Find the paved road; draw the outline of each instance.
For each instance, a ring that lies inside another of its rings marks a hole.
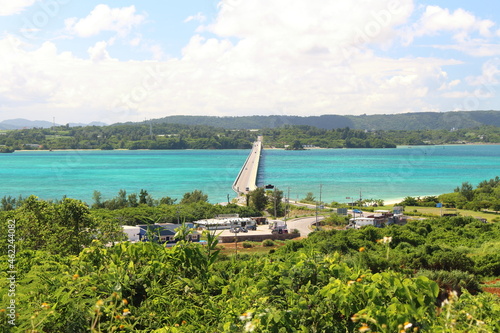
[[[256,183],[261,151],[262,147],[262,137],[258,137],[258,139],[253,145],[252,150],[249,155],[238,176],[233,185],[233,190],[239,194],[241,193],[245,194],[256,189],[257,187]]]
[[[313,232],[315,227],[314,227],[313,223],[315,223],[316,219],[315,215],[314,217],[308,217],[300,218],[289,220],[287,222],[289,232],[290,232],[294,229],[298,229],[301,235],[301,237],[306,237],[310,234],[309,233]],[[324,217],[320,216],[318,216],[318,221],[321,221]]]

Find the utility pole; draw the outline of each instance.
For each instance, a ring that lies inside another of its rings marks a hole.
[[[290,193],[290,189],[288,186],[287,197],[284,199],[286,200],[285,211],[285,226],[286,224],[286,223],[289,211],[289,207]]]
[[[289,213],[290,207],[289,203],[290,199],[290,189],[288,186],[288,191],[287,198],[288,196],[287,203],[287,216]]]
[[[273,197],[274,201],[274,215],[276,219],[277,217],[277,210],[276,195],[276,185],[274,188],[274,193]]]
[[[355,214],[353,206],[353,203],[354,197],[347,197],[345,198],[351,200],[351,208],[353,215],[354,219],[356,217]],[[348,203],[349,205],[349,202]]]
[[[320,209],[322,205],[322,184],[320,184]]]
[[[322,187],[322,184],[320,184],[320,200],[318,205],[318,203],[317,201],[316,208],[316,223],[315,221],[316,226],[316,230],[318,230],[318,211],[319,207],[321,204]]]
[[[316,204],[315,217],[315,227],[317,231],[318,219],[318,203],[316,200]]]
[[[240,230],[239,228],[234,228],[233,230],[235,237],[235,257],[237,260],[238,250],[238,237],[237,235]]]

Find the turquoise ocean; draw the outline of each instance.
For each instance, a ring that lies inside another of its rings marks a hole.
[[[450,145],[446,146],[425,146],[399,147],[395,149],[317,149],[300,151],[264,150],[258,177],[259,185],[272,184],[290,195],[291,199],[304,198],[309,191],[326,202],[336,201],[345,202],[349,201],[348,197],[393,200],[409,196],[435,195],[452,191],[463,182],[468,181],[475,186],[481,181],[500,176],[500,145]],[[130,194],[145,189],[157,199],[164,196],[180,199],[184,193],[198,189],[207,194],[211,203],[226,202],[229,194],[231,200],[235,195],[231,187],[250,150],[195,150],[121,151],[17,151],[11,154],[0,154],[0,196],[26,196],[34,194],[43,199],[59,199],[65,196],[92,203],[93,190],[101,191],[104,199],[115,197],[121,188]]]

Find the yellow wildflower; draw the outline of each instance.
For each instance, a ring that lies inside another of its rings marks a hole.
[[[359,328],[359,332],[369,332],[370,330],[370,329],[367,325],[366,323],[363,323],[361,327]]]
[[[364,252],[365,251],[365,247],[360,247],[359,250],[359,252]]]
[[[250,320],[252,319],[252,312],[246,312],[242,314],[239,318],[241,321]]]

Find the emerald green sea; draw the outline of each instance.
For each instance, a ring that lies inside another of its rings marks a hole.
[[[304,198],[309,191],[319,198],[321,185],[322,200],[326,202],[336,201],[347,202],[346,197],[367,198],[392,200],[410,196],[435,195],[452,191],[463,182],[467,181],[476,186],[480,181],[500,176],[500,145],[459,145],[455,146],[427,146],[399,147],[395,149],[323,149],[299,151],[264,150],[258,179],[259,185],[272,184],[290,194],[291,199]],[[44,199],[61,199],[64,195],[91,203],[94,189],[100,191],[106,200],[116,196],[120,189],[124,189],[129,193],[137,193],[144,188],[156,198],[167,196],[180,199],[184,193],[198,189],[209,195],[209,202],[215,203],[227,201],[227,196],[235,197],[231,187],[250,150],[175,150],[147,151],[22,151],[9,154],[0,154],[0,196],[26,196],[34,194]]]

